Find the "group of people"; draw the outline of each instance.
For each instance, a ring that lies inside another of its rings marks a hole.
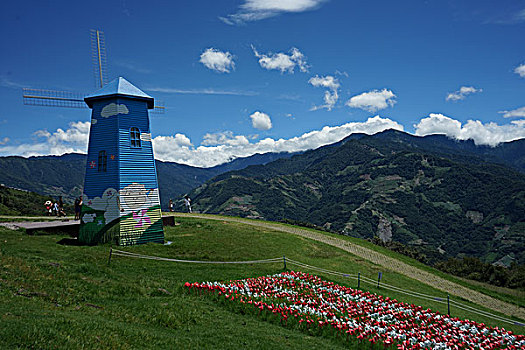
[[[61,195],[58,201],[54,202],[49,200],[45,202],[46,212],[48,216],[66,216],[66,213],[64,209],[64,203]],[[75,220],[80,220],[81,208],[83,203],[82,196],[80,196],[75,199],[74,205],[75,213]],[[189,196],[185,195],[183,199],[188,213],[192,213],[191,200]],[[174,211],[174,203],[171,198],[169,201],[169,211],[172,212]]]
[[[61,195],[58,200],[54,202],[50,200],[46,201],[44,204],[47,216],[56,216],[60,217],[62,216],[66,217],[66,213],[64,207],[64,203]],[[82,196],[76,198],[74,205],[75,211],[75,220],[79,220],[81,211],[82,203]]]
[[[46,210],[46,214],[49,216],[56,216],[60,217],[62,216],[66,217],[66,213],[64,209],[64,203],[62,197],[60,196],[58,201],[53,202],[49,200],[44,203]]]
[[[192,213],[191,202],[191,200],[189,196],[187,195],[185,195],[183,199],[188,213]],[[169,211],[172,212],[174,211],[174,203],[172,199],[170,199],[169,202]]]

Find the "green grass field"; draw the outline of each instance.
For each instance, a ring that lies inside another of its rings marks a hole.
[[[261,319],[254,315],[237,314],[226,305],[214,303],[212,298],[187,293],[183,287],[184,282],[238,279],[282,272],[283,264],[218,265],[177,263],[114,256],[108,267],[109,245],[86,247],[56,244],[65,236],[49,235],[28,236],[22,232],[0,228],[0,348],[218,348],[222,349],[255,348],[348,348],[349,344],[340,339],[314,336]],[[440,291],[374,265],[331,246],[283,233],[230,222],[185,218],[176,218],[178,226],[165,228],[166,238],[172,245],[149,244],[121,249],[137,253],[180,259],[230,261],[272,258],[283,256],[319,267],[376,278],[378,272],[383,271],[383,282],[432,295],[444,295]],[[420,300],[362,284],[361,288],[446,313],[446,306],[430,301]],[[523,333],[523,327],[506,325],[452,309],[451,314]],[[323,278],[356,288],[356,281],[318,273]]]

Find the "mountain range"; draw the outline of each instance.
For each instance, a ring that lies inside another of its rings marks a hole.
[[[72,153],[59,156],[43,156],[26,158],[17,156],[0,157],[0,184],[57,198],[62,195],[66,202],[73,203],[75,198],[81,195],[82,191],[85,173],[87,155]],[[280,158],[291,157],[293,153],[267,153],[265,154],[256,154],[249,157],[235,159],[229,162],[210,168],[201,168],[170,162],[156,160],[156,164],[162,207],[167,210],[169,199],[179,200],[182,196],[211,178],[225,172],[240,169],[256,164],[264,164]]]
[[[486,262],[509,265],[513,262],[525,263],[525,140],[519,140],[494,147],[477,146],[471,141],[455,141],[439,135],[419,137],[392,130],[372,135],[354,134],[337,143],[263,165],[257,165],[218,175],[190,193],[196,210],[203,212],[275,220],[289,220],[317,225],[334,232],[369,239],[378,237],[385,242],[394,241],[416,247],[434,261],[451,257],[474,256]]]

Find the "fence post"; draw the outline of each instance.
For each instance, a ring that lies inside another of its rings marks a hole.
[[[108,266],[110,266],[111,259],[112,255],[112,246],[110,246],[110,251],[108,259]]]
[[[381,277],[382,277],[382,272],[379,272],[378,275],[378,279],[377,288],[379,289]]]
[[[358,272],[358,284],[357,288],[360,289],[360,272]]]
[[[448,312],[448,316],[450,316],[450,296],[451,295],[447,294],[447,300]]]
[[[285,271],[287,267],[286,266],[286,259],[284,255],[283,254],[283,259],[284,269]]]

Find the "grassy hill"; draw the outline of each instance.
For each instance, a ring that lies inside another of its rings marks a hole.
[[[484,160],[489,149],[477,149],[479,154],[469,150],[468,143],[461,143],[454,149],[454,141],[438,137],[419,138],[395,131],[369,136],[351,136],[341,142],[286,159],[219,175],[191,193],[196,209],[201,212],[266,219],[276,221],[286,219],[314,224],[334,232],[361,238],[371,239],[376,236],[386,242],[393,240],[415,248],[424,253],[430,263],[454,257],[475,256],[488,263],[509,264],[513,261],[522,265],[525,261],[525,175],[516,170]],[[524,143],[516,143],[512,151]]]
[[[218,265],[190,264],[137,259],[115,256],[108,267],[108,246],[86,247],[56,244],[64,237],[53,235],[28,236],[23,233],[0,228],[0,315],[2,322],[0,329],[0,348],[219,348],[223,349],[254,348],[270,349],[293,348],[354,348],[360,345],[354,341],[328,335],[319,336],[287,327],[254,314],[240,314],[224,303],[218,303],[206,296],[187,292],[183,286],[185,282],[217,281],[258,276],[282,272],[283,264]],[[185,218],[177,218],[177,226],[166,228],[166,241],[172,241],[170,245],[151,244],[125,248],[130,252],[187,260],[235,261],[279,257],[283,256],[319,267],[375,278],[380,270],[383,274],[383,282],[421,293],[445,296],[443,292],[397,273],[386,266],[378,266],[330,245],[277,231],[228,221]],[[362,288],[404,301],[446,312],[446,306],[434,301],[415,298],[397,292],[362,284]],[[523,333],[523,327],[508,325],[452,308],[452,315],[466,317],[492,325],[497,325]],[[356,281],[319,273],[323,278],[355,288]],[[523,304],[523,296],[510,296]]]

